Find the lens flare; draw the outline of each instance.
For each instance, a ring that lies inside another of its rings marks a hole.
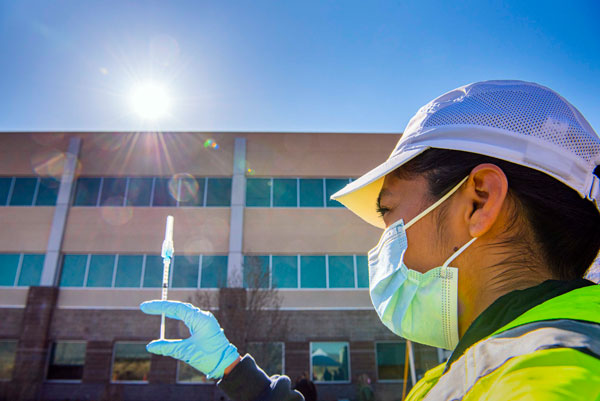
[[[213,149],[219,149],[219,145],[213,140],[211,139],[207,139],[204,143],[204,148]]]
[[[180,173],[173,176],[171,180],[175,182],[180,182],[174,185],[179,185],[179,189],[174,191],[174,198],[181,202],[197,204],[199,200],[199,185],[197,179],[190,174],[186,173]],[[170,190],[171,192],[171,185],[169,185]]]

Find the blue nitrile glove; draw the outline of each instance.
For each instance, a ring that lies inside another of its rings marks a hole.
[[[239,358],[239,354],[236,347],[228,341],[218,322],[211,312],[204,311],[188,303],[165,300],[154,300],[144,302],[139,306],[144,313],[155,315],[159,315],[164,312],[167,317],[182,320],[191,332],[190,338],[179,340],[154,340],[146,346],[147,351],[155,354],[169,356],[183,361],[205,374],[209,378],[222,378],[226,368]]]

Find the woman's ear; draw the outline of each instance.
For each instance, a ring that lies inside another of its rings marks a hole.
[[[479,165],[472,170],[468,179],[466,191],[467,199],[471,201],[472,206],[465,217],[469,228],[469,233],[471,237],[480,237],[488,232],[500,218],[502,220],[501,211],[503,206],[508,192],[508,181],[503,171],[497,165],[485,163]]]

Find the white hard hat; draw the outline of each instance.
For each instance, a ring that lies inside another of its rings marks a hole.
[[[550,89],[535,83],[510,80],[480,82],[462,86],[439,97],[422,107],[410,121],[395,148],[387,160],[331,196],[370,224],[385,229],[383,220],[376,211],[376,201],[383,184],[384,176],[430,148],[438,148],[476,153],[504,160],[544,172],[578,192],[582,198],[588,198],[600,210],[600,178],[593,173],[600,163],[600,139],[579,111],[561,96]]]

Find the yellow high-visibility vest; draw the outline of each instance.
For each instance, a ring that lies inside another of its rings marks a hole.
[[[407,397],[406,401],[451,400],[478,400],[495,401],[518,400],[550,401],[577,400],[585,401],[600,400],[600,284],[576,289],[551,299],[527,311],[511,322],[487,337],[474,344],[444,372],[445,364],[433,368],[415,385]]]

